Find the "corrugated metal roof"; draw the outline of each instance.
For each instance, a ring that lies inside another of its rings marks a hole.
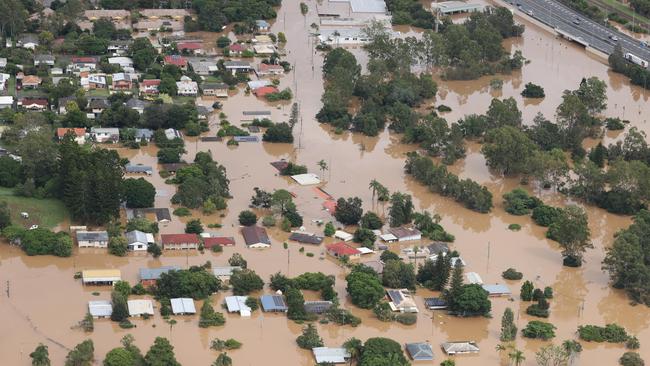
[[[101,269],[97,270],[86,270],[82,271],[82,278],[85,283],[88,280],[95,281],[108,278],[117,280],[121,280],[121,271],[118,269]]]
[[[88,303],[89,313],[94,317],[109,317],[112,313],[112,305],[110,301],[106,300],[99,300],[95,301],[89,301]]]
[[[128,300],[127,303],[130,316],[139,316],[145,314],[154,315],[153,304],[152,300],[141,299],[139,300]]]
[[[170,300],[173,314],[195,314],[196,310],[193,299],[189,298],[175,298]]]
[[[227,296],[225,300],[228,312],[239,312],[241,316],[250,316],[252,311],[250,307],[246,304],[247,296]]]
[[[164,266],[157,268],[141,268],[139,271],[141,281],[142,280],[155,280],[159,279],[162,273],[166,273],[172,270],[180,270],[180,267],[176,266]]]
[[[284,299],[282,295],[264,295],[260,298],[262,305],[263,311],[287,311],[288,308]]]
[[[108,241],[108,233],[105,231],[77,231],[76,233],[76,237],[78,241]]]
[[[316,348],[311,349],[318,364],[325,363],[345,363],[347,358],[351,357],[350,353],[344,348],[314,347]]]
[[[234,270],[241,270],[242,268],[238,266],[224,266],[222,267],[214,267],[212,268],[214,276],[217,277],[227,276],[231,276]]]
[[[431,345],[428,343],[419,342],[421,343],[406,343],[406,349],[409,354],[413,360],[418,361],[422,361],[433,360],[433,351]]]

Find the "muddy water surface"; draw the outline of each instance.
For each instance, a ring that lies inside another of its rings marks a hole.
[[[615,231],[630,225],[630,218],[608,214],[598,209],[587,207],[595,248],[587,253],[585,266],[579,269],[563,268],[557,244],[544,238],[544,229],[534,225],[528,217],[514,217],[503,212],[500,196],[518,185],[517,180],[495,176],[487,169],[478,144],[468,143],[468,157],[450,168],[453,172],[486,185],[494,193],[495,209],[488,215],[471,212],[450,200],[431,193],[403,173],[404,154],[417,148],[400,143],[400,136],[387,131],[374,138],[348,133],[336,135],[313,119],[320,106],[322,54],[314,53],[307,26],[317,20],[312,10],[304,20],[296,3],[288,3],[281,10],[272,31],[288,34],[287,58],[296,68],[281,78],[281,87],[292,87],[301,111],[302,121],[296,127],[294,144],[241,143],[239,147],[227,147],[224,142],[202,142],[197,138],[187,139],[185,160],[192,160],[197,151],[210,151],[215,159],[227,168],[232,195],[227,212],[200,217],[204,224],[221,222],[223,228],[207,230],[236,237],[237,245],[220,253],[166,253],[159,259],[133,254],[121,259],[97,250],[76,250],[73,258],[26,257],[18,249],[3,245],[0,251],[1,322],[7,331],[0,333],[0,365],[29,365],[29,354],[40,341],[48,345],[54,365],[61,365],[69,349],[87,337],[94,340],[98,362],[126,333],[134,334],[137,343],[145,352],[156,336],[171,338],[178,360],[185,365],[209,365],[218,354],[208,348],[213,338],[234,338],[244,343],[243,348],[229,353],[236,365],[259,365],[282,359],[285,365],[314,365],[312,356],[294,345],[301,328],[281,315],[256,312],[250,319],[228,314],[225,327],[200,330],[197,316],[174,317],[178,322],[171,327],[158,315],[148,320],[135,320],[136,328],[126,331],[107,320],[96,321],[92,335],[72,328],[85,314],[87,300],[110,298],[110,289],[83,287],[72,275],[79,270],[93,268],[120,268],[124,279],[136,284],[139,268],[173,264],[183,267],[210,262],[214,265],[225,265],[230,254],[239,251],[265,280],[277,270],[292,276],[308,271],[320,271],[337,276],[336,289],[343,305],[364,320],[358,328],[316,324],[327,346],[338,346],[349,337],[387,336],[400,342],[431,341],[438,363],[443,357],[438,345],[443,341],[476,340],[482,349],[479,355],[455,358],[458,365],[498,365],[501,361],[494,348],[498,342],[501,315],[506,306],[514,309],[520,329],[530,320],[518,298],[520,282],[507,282],[515,294],[513,301],[506,298],[493,299],[493,318],[459,319],[424,310],[422,298],[433,293],[419,289],[416,298],[421,310],[416,325],[408,326],[378,322],[370,312],[353,307],[345,296],[345,269],[323,255],[323,246],[305,246],[307,252],[315,253],[311,258],[299,252],[301,245],[290,243],[287,251],[281,246],[288,234],[272,229],[273,248],[265,250],[246,250],[237,225],[237,213],[246,208],[255,186],[268,190],[283,188],[293,192],[308,231],[322,232],[312,220],[328,220],[328,213],[322,209],[322,197],[310,187],[300,187],[288,178],[279,176],[269,163],[283,158],[307,165],[313,173],[320,173],[316,163],[323,158],[330,166],[323,174],[323,189],[335,197],[360,196],[368,209],[372,209],[369,181],[376,178],[391,190],[411,193],[417,208],[442,215],[443,226],[457,237],[452,249],[460,250],[469,270],[478,272],[486,283],[501,283],[500,272],[514,266],[539,287],[552,286],[555,291],[549,321],[558,326],[556,342],[574,337],[577,325],[617,322],[639,337],[642,357],[650,360],[648,323],[650,312],[645,306],[630,306],[625,295],[608,287],[608,278],[599,266]],[[605,114],[630,119],[633,125],[647,132],[648,96],[616,74],[609,73],[603,59],[558,39],[522,18],[527,27],[524,37],[506,42],[510,50],[520,49],[530,62],[520,72],[467,82],[441,82],[438,98],[430,104],[446,104],[454,110],[444,116],[451,122],[469,113],[484,113],[493,97],[515,97],[528,124],[538,111],[552,119],[563,90],[576,88],[582,77],[597,76],[608,83],[609,106]],[[242,124],[244,110],[269,110],[274,121],[288,121],[290,103],[272,105],[240,91],[225,101],[223,111],[231,123]],[[583,365],[613,365],[625,349],[617,345],[586,344],[580,360]],[[156,166],[156,147],[150,146],[139,150],[119,149],[120,154],[133,162]],[[156,206],[167,207],[175,189],[156,174],[148,178],[157,188]],[[543,85],[548,96],[540,102],[525,102],[519,95],[526,81]],[[546,343],[518,338],[517,346],[526,352],[526,365],[534,365],[534,352]],[[181,233],[187,219],[176,219],[161,228],[161,233]],[[548,192],[537,192],[545,201],[557,205],[568,204],[564,197]],[[491,78],[503,78],[504,88],[495,92],[488,87]],[[219,117],[212,115],[210,136],[217,132]],[[215,294],[212,301],[218,307],[226,293]],[[520,232],[507,231],[512,222],[523,226]],[[427,242],[390,246],[393,251]],[[206,98],[198,102],[207,106],[213,102]],[[373,209],[382,214],[387,208],[380,206]],[[607,134],[606,141],[619,136]],[[307,2],[313,10],[316,2]]]

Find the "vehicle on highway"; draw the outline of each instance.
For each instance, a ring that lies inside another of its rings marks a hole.
[[[644,41],[641,41],[640,43],[641,47],[648,47],[648,43]]]
[[[532,10],[528,10],[526,13],[530,16],[533,16],[533,11]]]
[[[630,62],[631,62],[642,67],[647,68],[649,64],[648,61],[645,60],[629,52],[624,54],[624,58]]]
[[[612,41],[617,42],[619,41],[619,38],[617,36],[613,35],[609,35],[609,37]]]
[[[575,18],[573,21],[574,24],[578,25],[582,24],[581,23],[579,18]]]

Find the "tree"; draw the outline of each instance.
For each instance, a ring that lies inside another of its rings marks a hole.
[[[317,347],[322,347],[323,343],[322,339],[319,335],[316,328],[312,324],[308,324],[303,330],[301,335],[297,337],[296,342],[300,348],[307,349],[311,349]]]
[[[233,294],[239,296],[248,294],[253,291],[257,291],[262,289],[264,285],[264,281],[252,270],[248,269],[241,270],[234,270],[230,278],[229,283],[233,290]]]
[[[541,348],[535,355],[536,361],[539,366],[559,366],[566,365],[568,361],[568,355],[562,347],[554,345],[548,345]]]
[[[157,244],[155,243],[153,243],[148,246],[147,251],[148,253],[152,254],[154,258],[158,258],[161,254],[162,256],[162,251],[161,247]]]
[[[501,328],[500,341],[507,342],[514,341],[516,337],[517,333],[517,328],[514,322],[514,313],[510,308],[506,308],[504,311],[501,322]]]
[[[554,222],[562,217],[562,210],[558,208],[542,204],[534,208],[532,212],[532,218],[538,225],[546,227],[550,226]]]
[[[520,366],[526,358],[525,357],[522,351],[515,348],[508,355],[508,357],[512,363],[516,366]]]
[[[562,254],[564,258],[564,265],[573,267],[577,267],[581,266],[584,252],[589,248],[593,248],[593,244],[590,241],[590,231],[588,225],[587,215],[583,209],[577,206],[571,205],[562,210],[562,215],[550,225],[546,235],[549,238],[558,242],[563,248]]]
[[[580,352],[582,352],[582,345],[578,342],[574,340],[565,340],[562,344],[561,346],[568,355],[569,357],[569,365],[572,365]]]
[[[241,269],[246,269],[247,267],[247,262],[240,253],[235,253],[229,258],[228,262],[230,266],[237,266],[243,268]]]
[[[153,344],[148,351],[145,356],[146,366],[181,366],[179,362],[175,358],[174,352],[174,348],[171,344],[166,338],[160,337],[156,337]]]
[[[488,297],[488,292],[479,285],[477,284],[468,284],[462,286],[457,296],[453,296],[453,302],[449,309],[456,314],[464,316],[469,315],[469,316],[480,315],[487,316],[491,309],[491,303]]]
[[[292,129],[290,125],[286,122],[282,122],[271,125],[265,132],[262,139],[266,142],[279,143],[293,143],[294,138],[292,133]]]
[[[607,158],[608,151],[606,147],[603,146],[601,142],[599,142],[597,146],[591,150],[588,156],[589,160],[590,160],[600,168],[603,168],[605,163],[605,159]]]
[[[607,100],[607,83],[595,77],[591,77],[587,79],[583,78],[578,89],[574,92],[585,106],[590,115],[594,115],[603,111],[607,106],[606,102]]]
[[[528,172],[530,162],[534,155],[537,148],[524,132],[516,128],[510,126],[506,126],[488,131],[485,138],[486,144],[483,145],[482,152],[485,156],[487,165],[502,174],[507,175],[515,175]]]
[[[387,338],[376,337],[367,339],[364,345],[358,365],[361,366],[385,365],[398,366],[406,366],[410,364],[403,354],[402,348],[399,343]]]
[[[450,287],[443,292],[443,297],[447,303],[449,308],[456,307],[455,301],[459,297],[463,290],[463,267],[457,263],[456,266],[453,268],[451,280]]]
[[[456,365],[454,360],[450,359],[445,359],[447,360],[443,360],[440,364],[440,366],[454,366]]]
[[[347,286],[347,291],[352,300],[353,304],[362,308],[369,309],[373,308],[384,296],[385,292],[376,274],[371,268],[369,271],[364,270],[362,265],[357,267],[353,268],[352,272],[346,276]]]
[[[345,225],[356,225],[362,217],[363,213],[362,204],[362,200],[357,197],[352,198],[348,198],[347,200],[343,198],[339,198],[337,202],[335,214],[335,218],[340,222]]]
[[[346,350],[350,355],[350,362],[355,361],[357,361],[361,353],[363,348],[363,344],[362,341],[354,337],[348,339],[343,343],[342,347],[346,349]]]
[[[110,237],[108,245],[108,252],[113,255],[122,257],[127,255],[128,249],[128,244],[125,237],[118,236],[116,237]]]
[[[134,365],[135,361],[132,354],[124,348],[120,347],[119,348],[115,348],[108,352],[105,357],[103,364],[105,366],[117,366]]]
[[[534,287],[533,283],[527,280],[523,283],[521,287],[520,296],[522,301],[532,301],[533,297],[533,293]]]
[[[21,163],[15,160],[9,156],[0,156],[0,186],[9,188],[13,188],[22,181],[22,168]]]
[[[396,192],[391,196],[390,219],[390,227],[397,227],[411,222],[413,217],[413,213],[414,207],[410,195],[400,193]]]
[[[231,44],[231,40],[226,36],[219,36],[221,37],[217,38],[216,43],[217,47],[221,48],[225,48],[229,46]]]
[[[638,353],[634,352],[625,352],[621,357],[619,360],[619,364],[623,366],[644,366],[645,364],[643,360]]]
[[[521,188],[515,188],[510,192],[503,195],[504,201],[504,207],[507,212],[514,215],[525,215],[529,214],[531,210],[542,204],[541,200],[540,200],[533,196],[529,196],[525,190]]]
[[[245,210],[240,212],[239,217],[239,221],[240,225],[247,226],[251,226],[256,224],[257,220],[257,216],[254,212],[247,210]]]
[[[186,223],[185,231],[186,233],[201,234],[204,230],[203,226],[200,220],[201,219],[192,219]]]
[[[213,326],[221,326],[225,324],[225,319],[222,313],[215,311],[211,303],[211,301],[209,298],[204,301],[200,313],[199,327],[203,328],[207,328]]]
[[[51,365],[49,357],[48,347],[40,343],[30,355],[29,355],[32,360],[32,366],[49,366]]]
[[[215,277],[204,267],[192,266],[186,270],[180,270],[170,271],[166,273],[162,273],[156,287],[156,294],[160,297],[171,299],[171,298],[188,297],[195,299],[203,299],[207,298],[212,294],[220,289],[221,285],[221,281]]]
[[[0,231],[7,227],[11,225],[11,219],[10,210],[8,206],[7,202],[2,201],[1,203],[0,201]]]
[[[554,331],[556,328],[553,324],[540,321],[530,321],[527,325],[522,331],[523,336],[529,338],[536,338],[544,340],[548,340],[556,336]]]
[[[522,96],[526,98],[543,98],[545,97],[544,88],[538,85],[529,82],[529,83],[525,84],[525,88],[524,89],[521,93]]]
[[[326,160],[321,159],[317,164],[318,165],[321,172],[321,180],[324,180],[324,173],[327,169],[328,171],[328,164],[324,161]]]
[[[94,354],[94,345],[92,340],[85,340],[77,345],[68,354],[65,361],[65,366],[90,366],[93,364]]]
[[[133,179],[135,178],[129,178],[123,181],[123,188],[127,207],[132,208],[142,208],[153,207],[156,193],[155,187],[149,182],[143,178]]]
[[[111,320],[117,322],[121,322],[127,319],[129,315],[128,307],[127,302],[127,297],[123,294],[117,291],[112,291],[111,296],[112,307]]]
[[[306,320],[308,317],[308,315],[304,308],[304,298],[301,292],[298,288],[291,287],[287,287],[285,291],[285,295],[287,300],[287,305],[288,309],[287,313],[287,317],[292,320],[299,321]]]
[[[213,362],[212,366],[232,366],[232,359],[226,354],[228,353],[220,353],[216,360]]]
[[[416,278],[413,265],[405,263],[399,260],[392,260],[385,263],[382,277],[383,285],[390,288],[407,288],[413,290],[415,289],[416,282]]]
[[[332,222],[329,222],[325,224],[324,233],[324,235],[330,237],[334,235],[336,230]]]

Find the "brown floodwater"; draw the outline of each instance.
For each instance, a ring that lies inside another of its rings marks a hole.
[[[311,257],[299,252],[301,245],[291,242],[287,251],[281,246],[289,234],[271,229],[272,249],[252,250],[245,248],[237,223],[237,213],[247,207],[255,186],[266,190],[287,189],[296,195],[295,201],[305,220],[306,231],[322,232],[312,220],[329,220],[329,214],[322,209],[323,198],[310,187],[301,187],[286,177],[281,177],[269,163],[279,159],[295,160],[319,175],[318,160],[328,161],[329,170],[324,172],[322,188],[334,197],[360,196],[366,208],[383,214],[388,207],[372,207],[368,183],[375,178],[393,191],[411,193],[416,208],[442,215],[442,225],[457,238],[451,247],[461,252],[469,271],[478,272],[486,283],[501,283],[500,272],[514,266],[538,287],[551,286],[555,290],[549,321],[557,326],[556,343],[575,337],[577,325],[618,323],[641,339],[641,356],[650,360],[649,308],[631,305],[623,292],[610,288],[607,275],[600,270],[605,248],[611,244],[614,233],[632,223],[629,217],[613,215],[593,207],[586,207],[595,248],[587,252],[585,265],[578,269],[563,268],[557,243],[544,239],[544,229],[533,224],[529,217],[514,217],[504,212],[500,197],[519,183],[490,173],[477,143],[468,143],[467,157],[449,168],[454,173],[486,185],[494,195],[495,209],[489,214],[475,213],[446,198],[433,194],[403,173],[405,153],[418,147],[402,144],[399,135],[386,131],[373,138],[347,132],[339,135],[314,120],[323,90],[321,72],[322,54],[314,52],[308,33],[309,24],[317,21],[314,1],[307,1],[311,11],[304,19],[296,2],[283,6],[271,30],[287,34],[287,59],[296,69],[281,78],[281,87],[291,87],[300,106],[301,123],[296,126],[294,144],[241,143],[238,147],[227,147],[224,142],[203,142],[196,138],[187,138],[185,159],[191,161],[197,151],[210,151],[215,160],[227,167],[232,196],[227,211],[207,216],[194,212],[205,224],[221,223],[224,227],[207,231],[236,237],[237,246],[225,248],[223,253],[166,252],[158,260],[142,254],[131,254],[123,258],[114,257],[101,250],[76,250],[71,258],[27,257],[20,250],[3,244],[0,250],[0,321],[7,331],[0,333],[0,365],[29,365],[29,354],[39,342],[48,344],[53,364],[61,365],[69,349],[86,338],[94,339],[98,364],[108,350],[118,346],[121,336],[131,333],[145,353],[157,335],[171,338],[178,361],[185,365],[210,364],[218,353],[209,349],[212,338],[234,338],[244,343],[243,348],[229,353],[236,365],[262,365],[281,358],[286,365],[314,365],[311,353],[297,348],[294,340],[302,328],[282,315],[257,312],[249,319],[228,314],[226,326],[207,329],[198,328],[198,316],[174,317],[178,323],[171,327],[157,314],[149,320],[135,319],[136,329],[124,330],[108,320],[96,320],[93,334],[71,328],[85,315],[88,300],[110,298],[110,287],[84,287],[72,276],[79,270],[94,268],[120,268],[124,279],[136,284],[139,268],[173,264],[185,267],[210,261],[214,265],[225,265],[232,252],[241,252],[253,269],[266,279],[277,270],[292,276],[308,271],[319,271],[336,276],[336,288],[343,306],[362,318],[362,324],[358,327],[316,324],[326,346],[338,346],[348,338],[390,337],[401,343],[427,341],[433,345],[437,364],[443,357],[439,344],[445,341],[474,340],[480,344],[481,354],[456,358],[457,365],[495,365],[503,363],[495,349],[498,342],[501,315],[506,307],[513,308],[520,329],[531,319],[518,298],[519,281],[507,281],[515,297],[492,299],[493,318],[461,319],[425,310],[422,298],[433,293],[419,289],[415,297],[420,309],[417,325],[407,326],[379,321],[368,311],[355,308],[346,297],[344,278],[347,270],[323,255],[323,246],[304,246]],[[630,119],[632,125],[648,133],[648,94],[607,69],[604,59],[559,39],[525,19],[516,18],[527,26],[523,38],[506,41],[508,50],[520,50],[531,62],[513,74],[485,77],[475,81],[439,82],[440,92],[432,104],[447,104],[453,111],[444,115],[451,123],[469,113],[484,113],[493,97],[515,97],[528,124],[538,111],[552,119],[563,90],[576,88],[582,77],[596,76],[608,82],[609,107],[604,114]],[[292,103],[269,103],[240,91],[225,101],[223,111],[231,123],[241,124],[244,110],[269,110],[274,121],[287,121]],[[586,365],[614,365],[625,350],[621,345],[587,344],[579,359]],[[120,154],[134,162],[156,166],[156,147],[152,145],[138,150],[118,148]],[[148,178],[157,188],[156,207],[167,207],[175,189],[156,174]],[[543,85],[548,96],[540,102],[525,102],[519,94],[527,81]],[[526,353],[526,365],[534,365],[534,352],[546,342],[518,338],[516,345]],[[564,196],[528,187],[546,202],[557,205],[571,204]],[[161,233],[181,233],[188,218],[176,218],[161,227]],[[498,77],[504,81],[502,90],[490,90],[490,80]],[[211,136],[217,132],[219,119],[215,113],[210,118]],[[391,251],[427,243],[423,241],[410,244],[391,244]],[[218,308],[227,292],[214,295],[213,302]],[[516,233],[506,228],[513,222],[523,227]],[[607,133],[604,138],[608,143],[621,135]],[[207,98],[197,101],[208,106],[214,100]],[[206,41],[214,42],[214,34],[204,34]],[[363,60],[361,49],[352,50]]]

